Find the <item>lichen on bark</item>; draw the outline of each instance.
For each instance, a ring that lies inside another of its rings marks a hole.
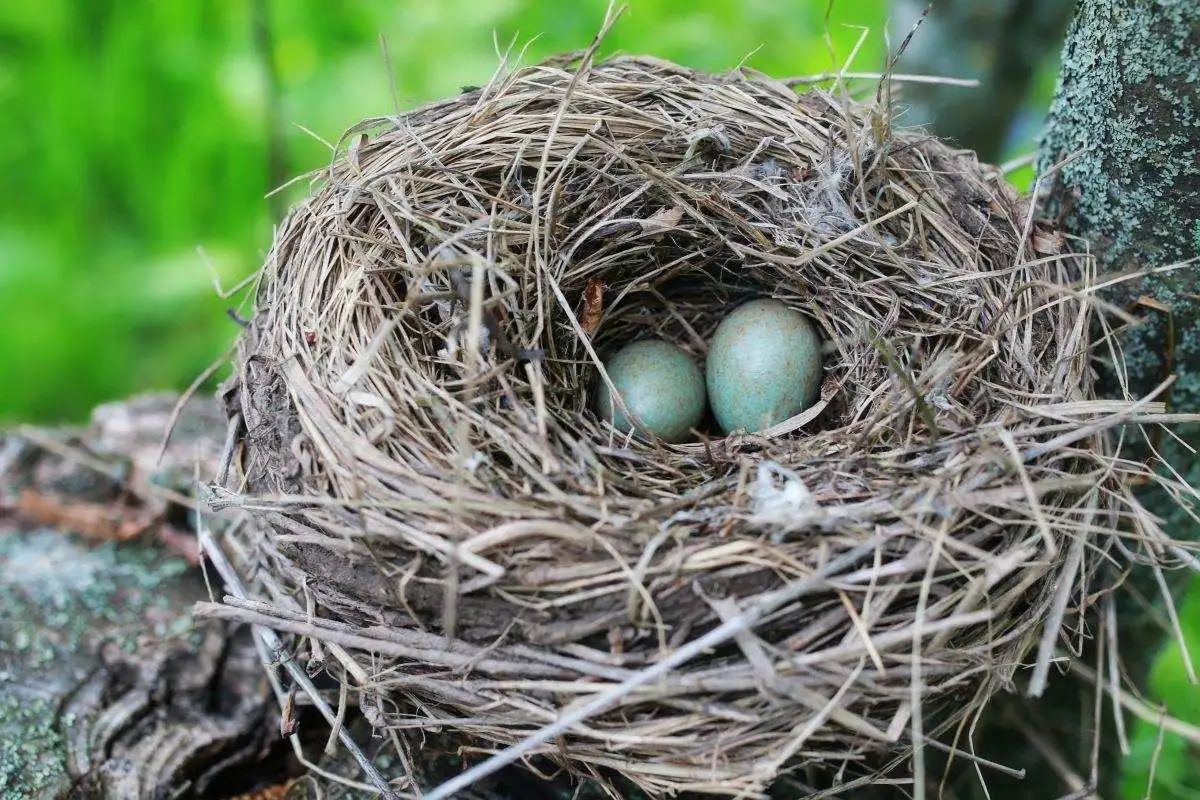
[[[1200,4],[1192,0],[1085,0],[1080,3],[1063,52],[1060,81],[1041,143],[1041,172],[1046,175],[1054,165],[1069,159],[1058,171],[1048,207],[1074,232],[1091,242],[1101,265],[1112,271],[1155,269],[1195,258],[1200,251]],[[1144,321],[1126,340],[1125,367],[1135,391],[1148,391],[1170,372],[1177,374],[1171,395],[1175,408],[1200,410],[1200,264],[1114,286],[1109,299],[1134,311]],[[1173,356],[1168,364],[1167,322],[1174,324]],[[1159,309],[1137,301],[1145,299],[1157,301]]]
[[[67,770],[63,721],[57,712],[62,701],[89,670],[95,669],[94,655],[103,639],[124,649],[135,650],[138,638],[149,634],[164,641],[186,635],[192,630],[186,601],[172,604],[170,586],[177,582],[187,565],[180,559],[166,557],[149,548],[108,544],[92,549],[61,534],[45,531],[21,532],[0,524],[0,798],[58,797],[72,782]]]
[[[1175,380],[1165,398],[1178,411],[1200,412],[1200,263],[1186,263],[1200,253],[1200,5],[1193,0],[1081,0],[1064,48],[1059,83],[1041,143],[1039,170],[1044,177],[1045,207],[1071,233],[1088,242],[1107,275],[1148,272],[1143,278],[1115,282],[1104,298],[1134,314],[1141,323],[1123,331],[1121,359],[1131,395],[1143,396],[1171,375]],[[1123,676],[1142,687],[1164,634],[1140,604],[1121,596],[1118,635]],[[1061,684],[1043,703],[1044,720],[1050,728],[1078,721],[1092,689]],[[1165,531],[1177,539],[1200,539],[1199,527],[1172,499],[1148,490],[1143,501],[1164,520]],[[1196,425],[1164,438],[1158,454],[1193,483],[1200,482],[1200,460],[1178,442],[1199,437]],[[1098,762],[1100,795],[1114,796],[1122,762],[1113,729],[1106,729]],[[1159,589],[1148,574],[1133,574],[1132,583],[1144,597],[1154,597]],[[1085,730],[1075,734],[1080,741],[1091,742]],[[1115,394],[1119,388],[1109,374],[1109,389]],[[1088,753],[1080,753],[1080,764],[1090,760]],[[1059,739],[1069,748],[1069,732]]]
[[[25,698],[0,692],[0,731],[8,735],[0,736],[0,797],[15,800],[27,797],[53,796],[64,790],[69,783],[65,762],[65,750],[63,738],[55,725],[53,704],[42,698]]]

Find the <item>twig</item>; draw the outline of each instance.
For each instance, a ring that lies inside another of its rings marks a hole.
[[[852,79],[879,80],[887,77],[890,81],[913,83],[946,85],[967,88],[979,88],[980,80],[972,79],[952,78],[933,75],[893,73],[845,71],[843,72],[826,72],[788,78],[781,80],[785,85],[792,86],[805,85],[840,79]]]
[[[1039,644],[1037,661],[1026,693],[1032,697],[1040,697],[1045,690],[1056,644],[1071,594],[1078,589],[1076,577],[1081,567],[1085,550],[1090,541],[1089,537],[1079,533],[1073,542],[1058,580],[1058,585],[1050,611],[1043,625],[1043,634]],[[1094,501],[1090,506],[1084,521],[1089,523],[1094,513]]]
[[[688,643],[665,658],[583,704],[519,743],[506,749],[439,786],[425,796],[425,800],[444,800],[532,752],[541,745],[568,731],[572,727],[602,712],[636,688],[664,677],[677,667],[752,628],[766,616],[778,609],[824,586],[826,578],[857,562],[881,544],[883,538],[877,536],[833,559],[811,576],[772,593],[761,596],[751,607],[699,638]]]
[[[1088,784],[1071,766],[1060,751],[1028,722],[1016,715],[1012,715],[1010,721],[1029,741],[1032,746],[1040,753],[1050,767],[1071,790],[1071,793],[1057,800],[1103,800],[1095,791],[1095,787]]]
[[[232,345],[224,354],[214,361],[198,375],[181,395],[173,407],[162,438],[158,454],[155,463],[160,463],[165,454],[175,427],[185,407],[202,385],[219,370],[221,366],[227,363],[235,351],[237,345]]]
[[[1165,730],[1182,738],[1195,745],[1200,745],[1200,727],[1164,713],[1161,709],[1157,710],[1124,689],[1119,689],[1116,696],[1121,705],[1136,717],[1147,723],[1161,725]],[[1070,671],[1095,686],[1098,676],[1092,669],[1077,661],[1071,661]],[[1106,685],[1105,691],[1112,691]]]
[[[238,412],[229,420],[217,476],[215,481],[216,485],[226,488],[229,472],[232,466],[234,455],[237,449],[239,436],[242,430],[243,416]]]
[[[295,661],[273,630],[255,625],[254,630],[274,656],[275,661],[285,667],[295,683],[310,699],[332,728],[337,727],[338,738],[385,800],[401,800],[400,796],[390,788],[388,783],[362,751],[344,726],[338,726],[337,715],[323,698],[306,673]],[[244,584],[205,524],[201,522],[198,526],[198,536],[202,552],[206,554],[209,562],[220,575],[231,593],[241,599],[249,599]]]

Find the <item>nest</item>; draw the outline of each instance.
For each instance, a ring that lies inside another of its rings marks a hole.
[[[923,745],[965,749],[965,725],[1032,660],[1034,684],[1043,683],[1062,630],[1077,625],[1101,561],[1135,556],[1127,542],[1163,536],[1128,489],[1150,474],[1142,463],[1119,457],[1107,431],[1148,408],[1094,397],[1092,260],[1069,253],[995,170],[921,132],[890,131],[885,109],[743,71],[715,77],[647,58],[620,58],[593,65],[546,64],[498,74],[487,86],[409,113],[359,124],[278,231],[226,393],[237,442],[213,503],[250,509],[260,525],[244,532],[238,562],[258,598],[256,620],[293,634],[313,670],[332,661],[373,725],[403,748],[420,729],[439,729],[470,754],[520,742],[558,717],[710,634],[726,631],[666,675],[618,695],[602,710],[531,753],[585,776],[623,775],[651,794],[758,792],[784,769],[815,765],[848,786],[921,754]],[[665,337],[702,359],[716,324],[741,301],[771,296],[810,316],[829,345],[819,402],[775,428],[672,444],[625,436],[595,417],[589,403],[606,355],[639,337]]]

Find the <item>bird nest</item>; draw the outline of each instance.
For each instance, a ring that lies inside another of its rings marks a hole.
[[[576,721],[526,753],[589,776],[623,775],[651,794],[757,792],[787,767],[818,765],[844,783],[964,740],[964,726],[1031,661],[1034,684],[1043,683],[1062,628],[1076,624],[1102,560],[1132,555],[1123,540],[1162,538],[1128,488],[1150,475],[1143,463],[1119,457],[1109,432],[1150,407],[1095,399],[1091,260],[1069,253],[995,170],[921,132],[890,131],[885,109],[743,71],[711,76],[647,58],[618,58],[594,65],[554,63],[499,73],[487,86],[409,113],[361,123],[278,230],[225,394],[234,425],[213,505],[247,508],[260,524],[244,531],[238,562],[258,601],[237,601],[254,620],[290,634],[313,670],[325,663],[358,694],[369,721],[399,744],[421,729],[440,729],[469,755],[521,742],[582,707]],[[770,429],[723,434],[705,422],[693,440],[675,444],[623,434],[596,416],[590,404],[605,358],[624,343],[664,337],[702,361],[716,325],[741,301],[770,296],[810,316],[826,344],[823,384],[815,406]]]

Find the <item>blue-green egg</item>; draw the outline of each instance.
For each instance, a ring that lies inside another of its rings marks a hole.
[[[645,438],[651,433],[668,442],[679,442],[689,438],[703,416],[706,403],[705,381],[701,369],[686,351],[666,341],[652,339],[635,342],[622,348],[605,363],[605,370],[633,417],[633,421],[614,403],[611,391],[602,380],[596,393],[595,407],[598,414],[623,433],[634,429]]]
[[[740,306],[720,323],[711,341],[706,367],[708,399],[718,424],[726,433],[741,429],[753,432],[763,430],[786,420],[812,405],[818,396],[822,374],[821,340],[816,328],[804,315],[775,300],[755,300]]]

